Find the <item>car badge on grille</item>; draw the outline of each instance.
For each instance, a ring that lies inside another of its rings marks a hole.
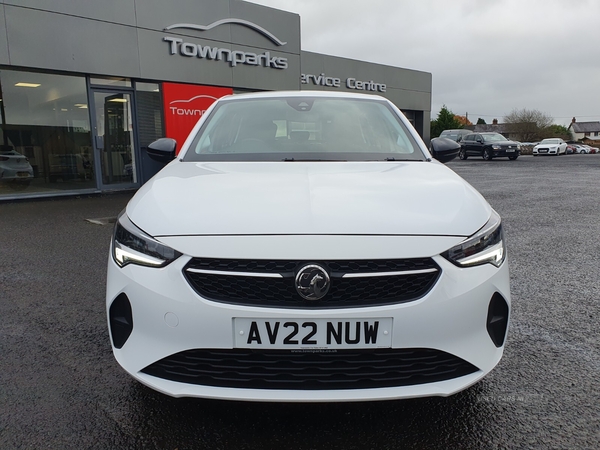
[[[296,276],[295,280],[297,293],[306,300],[318,300],[324,297],[327,293],[330,287],[330,278],[326,270],[318,265],[311,264],[302,267]]]

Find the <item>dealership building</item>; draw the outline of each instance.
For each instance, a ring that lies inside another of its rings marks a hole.
[[[0,200],[103,192],[137,188],[161,168],[142,150],[155,139],[166,136],[175,138],[180,145],[192,126],[215,99],[224,95],[273,90],[307,90],[360,92],[384,96],[400,108],[424,139],[428,141],[431,110],[431,73],[302,51],[299,15],[238,0],[108,0],[83,2],[58,0],[0,0]]]

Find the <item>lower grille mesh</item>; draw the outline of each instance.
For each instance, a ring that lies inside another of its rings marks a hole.
[[[163,379],[190,384],[221,387],[259,389],[326,390],[378,388],[416,385],[453,379],[476,372],[477,367],[453,355],[433,349],[386,349],[365,351],[345,350],[326,352],[312,352],[281,350],[262,351],[242,349],[194,349],[172,355],[145,368],[141,372]]]

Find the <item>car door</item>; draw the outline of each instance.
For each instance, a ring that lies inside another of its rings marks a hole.
[[[472,135],[473,140],[471,143],[470,155],[475,156],[481,156],[482,154],[484,144],[483,137],[481,134],[477,134],[473,136]]]
[[[461,144],[461,145],[464,149],[467,156],[470,154],[471,148],[473,143],[474,135],[467,135],[462,139]]]

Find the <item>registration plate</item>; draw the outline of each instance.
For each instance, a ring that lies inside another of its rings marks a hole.
[[[325,349],[387,348],[391,347],[393,318],[347,319],[326,319],[322,318],[286,319],[233,318],[233,324],[236,348],[302,349],[311,350]]]
[[[510,148],[505,151],[509,153],[511,152],[515,152],[515,149],[510,149]]]

